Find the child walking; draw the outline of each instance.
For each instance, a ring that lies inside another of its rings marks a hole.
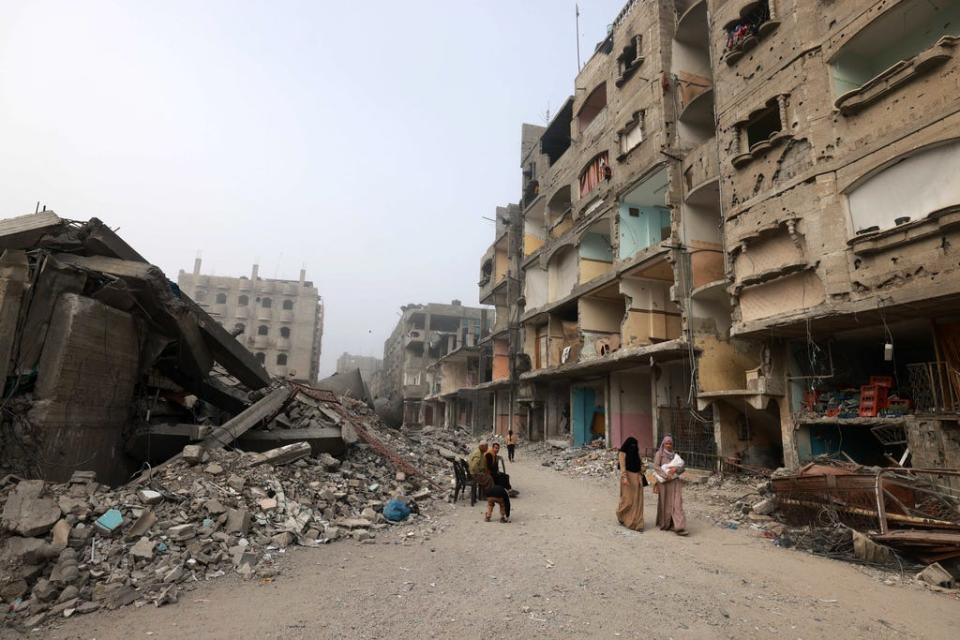
[[[503,487],[495,485],[486,490],[487,505],[487,509],[485,513],[485,521],[489,522],[493,513],[494,505],[499,505],[500,515],[500,522],[505,523],[509,521],[511,511],[510,498],[507,490]]]

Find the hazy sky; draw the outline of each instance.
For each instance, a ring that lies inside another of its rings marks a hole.
[[[493,207],[519,199],[519,138],[521,121],[543,124],[546,108],[556,109],[572,91],[576,64],[574,3],[563,0],[301,2],[0,0],[0,218],[31,213],[38,201],[68,218],[100,217],[173,280],[202,252],[205,273],[240,276],[258,262],[263,277],[295,278],[303,265],[326,301],[326,318],[321,373],[331,372],[341,351],[380,356],[402,303],[459,300],[476,306],[480,256],[493,239]],[[581,0],[581,45],[584,60],[626,0]]]

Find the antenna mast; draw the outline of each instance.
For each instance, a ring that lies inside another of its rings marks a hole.
[[[579,19],[580,15],[579,8],[578,4],[575,4],[576,26],[576,39],[577,61],[577,72],[579,72],[581,68],[580,47]]]

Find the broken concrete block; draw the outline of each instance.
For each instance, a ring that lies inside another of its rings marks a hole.
[[[951,589],[955,587],[956,582],[953,576],[943,566],[938,563],[933,563],[917,574],[916,578],[931,585],[946,589]]]
[[[229,509],[227,512],[227,519],[225,529],[226,533],[238,533],[245,535],[249,530],[251,522],[251,518],[249,512],[244,509]]]
[[[185,446],[182,451],[182,456],[185,462],[192,465],[202,462],[205,454],[205,448],[201,445],[190,444]]]
[[[143,504],[150,505],[154,505],[163,501],[163,496],[160,492],[149,489],[140,489],[137,493],[138,497]]]
[[[245,480],[241,477],[235,474],[231,474],[226,481],[228,486],[229,486],[238,492],[242,491],[245,485]]]
[[[261,510],[266,511],[272,511],[277,509],[278,505],[276,498],[263,498],[258,501],[258,504]]]
[[[60,519],[54,526],[52,529],[52,541],[51,546],[58,552],[63,550],[68,546],[70,537],[71,527],[68,521],[64,519]]]
[[[56,597],[59,592],[59,588],[49,580],[41,577],[35,584],[32,591],[33,596],[42,602],[50,602]]]
[[[79,588],[73,585],[67,585],[63,590],[58,597],[57,600],[58,603],[64,603],[70,600],[76,599],[79,595]]]
[[[188,540],[194,538],[196,535],[196,525],[188,523],[174,526],[169,528],[167,531],[167,535],[173,540],[179,542]]]
[[[274,466],[278,466],[291,463],[298,460],[308,457],[311,453],[311,448],[308,442],[299,442],[277,448],[258,454],[251,462],[249,466],[257,466],[263,464],[269,464]]]
[[[57,556],[57,551],[42,539],[12,536],[6,539],[0,556],[7,564],[28,565],[38,565],[49,559]]]
[[[204,507],[209,514],[214,515],[219,515],[225,512],[226,508],[219,500],[215,499],[211,499],[204,502]]]
[[[324,452],[318,456],[318,460],[321,465],[327,471],[336,471],[341,465],[341,461],[334,457],[328,453]]]
[[[152,509],[146,509],[134,523],[124,537],[128,540],[132,540],[144,535],[155,525],[158,519]]]
[[[28,590],[27,582],[21,578],[17,579],[11,578],[2,586],[0,586],[0,597],[6,602],[12,602],[26,594]]]
[[[50,581],[60,584],[68,584],[77,580],[80,576],[76,550],[68,548],[61,552],[56,564],[50,575]]]
[[[775,498],[767,498],[753,505],[752,510],[756,515],[766,516],[771,514],[777,510],[777,502]]]
[[[61,511],[56,501],[49,497],[41,497],[44,485],[43,481],[37,480],[24,480],[19,483],[13,493],[8,498],[3,510],[2,518],[8,528],[18,534],[29,537],[45,535],[61,517]]]
[[[214,476],[222,474],[224,471],[223,467],[219,463],[213,462],[204,467],[204,472]]]
[[[273,544],[280,548],[285,548],[296,541],[296,536],[292,533],[288,531],[284,531],[273,536],[272,541]]]
[[[120,511],[116,509],[109,509],[95,521],[94,525],[100,533],[107,535],[111,535],[118,531],[123,522],[123,517]]]
[[[140,538],[134,546],[129,550],[129,554],[135,558],[145,560],[151,560],[154,555],[154,551],[156,544],[145,536]]]

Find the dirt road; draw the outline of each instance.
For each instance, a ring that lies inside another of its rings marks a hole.
[[[431,539],[381,536],[375,544],[339,543],[319,549],[294,549],[288,553],[283,574],[270,584],[226,579],[202,585],[183,595],[179,604],[158,609],[151,606],[92,614],[43,632],[42,638],[97,640],[184,638],[198,639],[435,638],[479,639],[500,638],[789,638],[956,638],[960,622],[960,601],[916,588],[887,586],[850,565],[776,547],[738,532],[716,528],[692,516],[689,539],[654,530],[655,499],[647,492],[647,532],[638,535],[619,527],[614,517],[616,484],[612,481],[576,480],[542,467],[533,461],[522,461],[509,468],[520,495],[511,524],[483,523],[480,507],[449,507],[438,517],[448,528]]]

